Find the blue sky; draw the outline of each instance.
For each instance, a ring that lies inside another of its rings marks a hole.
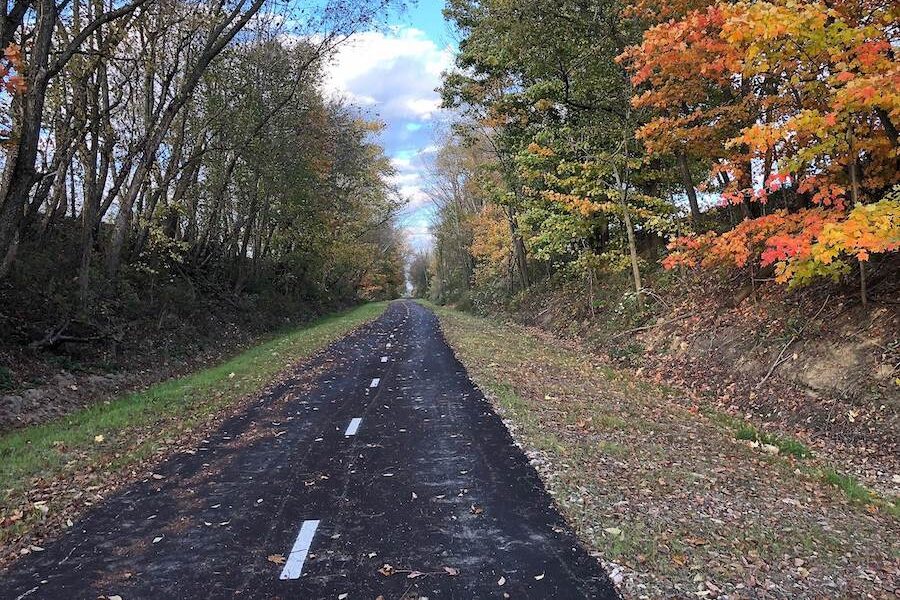
[[[410,244],[415,250],[430,246],[428,227],[432,207],[424,192],[426,184],[425,168],[434,152],[437,134],[443,127],[446,116],[439,108],[440,100],[436,89],[440,84],[441,72],[451,67],[455,45],[451,33],[442,16],[443,0],[420,0],[416,5],[390,18],[388,27],[373,31],[359,32],[341,47],[329,68],[327,85],[333,93],[356,105],[367,117],[382,120],[387,125],[380,138],[398,173],[393,182],[410,203],[400,216],[401,225],[406,229]]]

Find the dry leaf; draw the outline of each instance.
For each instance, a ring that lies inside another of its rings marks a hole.
[[[377,571],[382,575],[387,577],[392,575],[396,572],[395,568],[391,565],[386,563]]]
[[[708,543],[708,541],[702,538],[698,538],[687,536],[689,537],[682,538],[684,542],[692,546],[700,546],[704,545]]]
[[[459,575],[459,569],[454,567],[444,566],[443,568],[446,573],[451,576],[455,576]]]
[[[284,555],[280,554],[272,554],[267,556],[268,561],[278,565],[283,565],[286,561]]]

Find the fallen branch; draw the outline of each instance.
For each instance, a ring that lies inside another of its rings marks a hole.
[[[53,346],[57,344],[59,339],[68,327],[72,319],[66,318],[59,323],[48,330],[42,339],[33,341],[29,345],[29,349],[38,349]]]
[[[671,319],[666,321],[643,326],[623,331],[609,338],[609,341],[629,334],[647,330],[673,323],[692,315],[689,313],[684,313],[686,314],[679,315]]]
[[[815,321],[824,309],[830,299],[830,294],[829,294],[816,314],[783,346],[778,356],[764,377],[755,387],[755,389],[761,388],[779,366],[788,360],[787,358],[783,358],[786,351],[803,333],[810,322]]]
[[[65,332],[71,323],[71,319],[67,318],[46,332],[45,336],[42,339],[34,341],[29,344],[29,349],[36,350],[55,347],[63,343],[88,343],[101,340],[108,336],[103,334],[92,336],[79,336],[65,335]]]

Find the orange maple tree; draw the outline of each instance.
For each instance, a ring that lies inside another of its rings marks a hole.
[[[757,218],[748,218],[729,231],[675,238],[664,266],[746,266],[752,261],[762,266],[776,265],[777,280],[799,284],[817,276],[848,271],[847,257],[866,262],[870,254],[897,251],[898,205],[895,185],[899,183],[897,125],[900,120],[900,67],[892,46],[899,12],[895,3],[876,0],[851,0],[833,3],[788,0],[744,1],[695,6],[683,2],[684,14],[649,28],[640,45],[628,49],[619,59],[632,73],[632,82],[640,91],[633,100],[634,107],[650,110],[652,117],[637,133],[650,153],[690,152],[710,163],[710,179],[723,185],[722,202],[734,204],[758,203]],[[649,0],[641,0],[636,10],[646,12]]]

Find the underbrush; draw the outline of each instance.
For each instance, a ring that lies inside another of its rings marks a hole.
[[[183,367],[194,368],[222,357],[222,352],[246,346],[260,336],[355,303],[354,296],[318,294],[315,287],[296,280],[289,285],[267,270],[237,286],[234,265],[209,261],[196,268],[164,256],[149,256],[125,265],[115,283],[105,277],[103,256],[99,252],[93,257],[90,286],[85,306],[80,303],[77,283],[78,257],[71,252],[78,230],[62,222],[56,235],[48,236],[37,249],[26,240],[12,271],[0,284],[0,390],[21,390],[41,385],[59,371],[91,373],[159,371],[163,377],[184,372]]]

